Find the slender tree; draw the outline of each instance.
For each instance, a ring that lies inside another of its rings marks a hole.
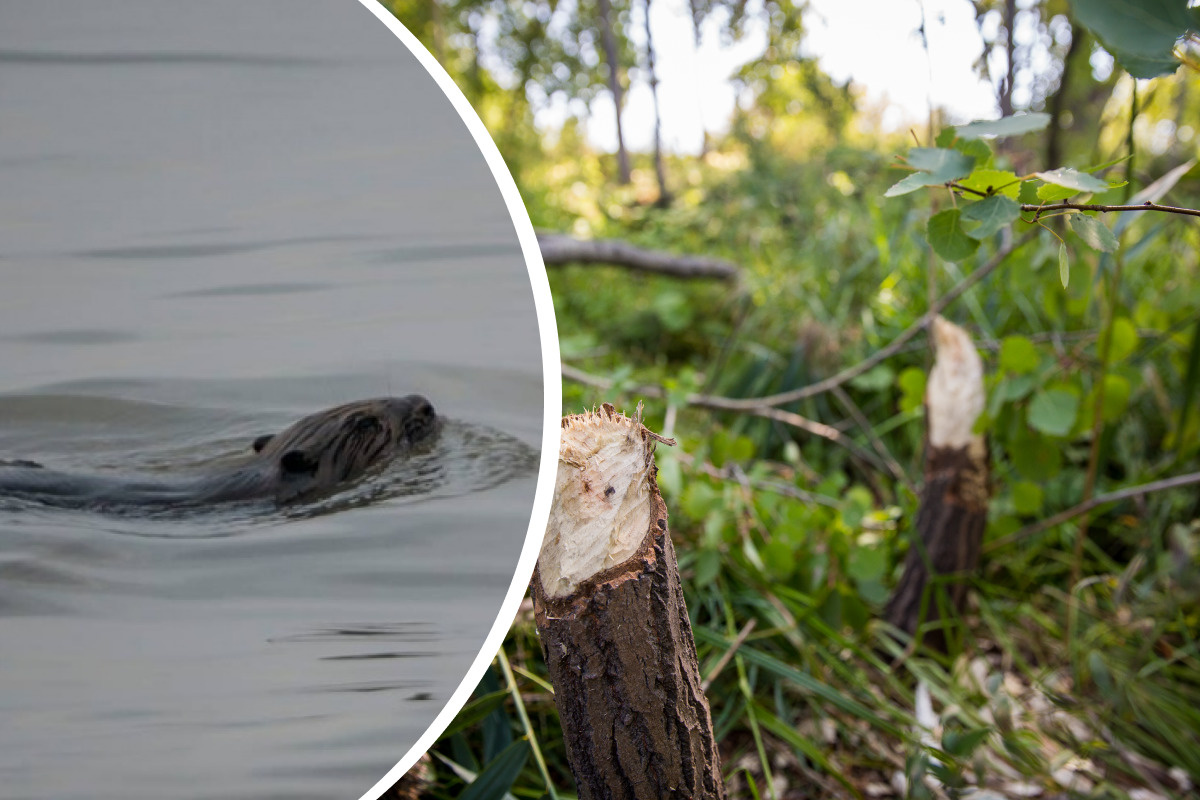
[[[671,195],[668,189],[662,148],[661,133],[661,119],[658,90],[658,81],[655,64],[655,52],[653,42],[651,20],[651,0],[645,0],[644,8],[646,47],[646,58],[648,78],[653,100],[654,122],[654,158],[655,168],[659,189],[658,205],[663,206],[670,205]]]
[[[614,104],[616,122],[618,169],[619,181],[623,184],[629,183],[631,178],[630,163],[623,136],[622,121],[623,92],[620,79],[620,63],[612,19],[613,12],[610,0],[598,0],[598,17],[602,46],[608,68],[608,85]]]

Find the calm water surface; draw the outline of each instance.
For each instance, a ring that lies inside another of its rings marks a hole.
[[[438,712],[477,653],[510,581],[529,522],[543,415],[541,365],[532,293],[511,220],[478,149],[444,97],[399,41],[355,1],[0,3],[0,459],[32,459],[58,469],[119,474],[187,474],[240,458],[254,438],[333,404],[382,395],[425,394],[448,422],[437,441],[415,459],[316,506],[277,511],[268,507],[155,517],[62,510],[0,499],[0,798],[356,798],[398,760]]]

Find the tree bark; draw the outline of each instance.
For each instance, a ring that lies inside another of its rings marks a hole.
[[[644,5],[647,63],[648,74],[653,102],[654,124],[654,161],[659,190],[659,197],[656,204],[661,207],[669,206],[672,198],[667,185],[661,138],[661,120],[658,89],[658,82],[655,64],[655,54],[652,35],[650,18],[651,0],[646,0]]]
[[[1007,117],[1012,115],[1014,110],[1012,99],[1016,71],[1015,62],[1015,28],[1017,12],[1017,5],[1016,0],[1005,0],[1003,23],[1006,31],[1006,75],[1000,88],[998,101],[1001,117]]]
[[[549,523],[532,584],[535,618],[560,717],[568,757],[581,800],[724,799],[724,789],[708,704],[702,691],[695,647],[667,524],[667,510],[656,485],[653,453],[656,442],[674,443],[646,430],[638,416],[627,418],[606,404],[602,410],[564,418],[557,484]]]
[[[598,0],[599,18],[602,46],[609,69],[608,84],[614,103],[616,122],[618,170],[620,184],[628,184],[631,179],[630,163],[624,140],[621,120],[623,101],[623,92],[620,81],[620,66],[615,36],[613,29],[611,0]]]
[[[983,409],[985,400],[981,360],[964,330],[937,316],[933,325],[937,356],[927,384],[926,407],[928,425],[925,460],[925,483],[921,492],[913,542],[906,558],[903,575],[888,603],[885,616],[892,625],[938,649],[946,651],[945,619],[965,612],[969,577],[977,568],[985,530],[989,497],[989,471],[987,446],[983,437],[972,430]]]
[[[640,271],[653,272],[681,278],[711,278],[734,281],[738,279],[740,271],[738,266],[722,260],[700,256],[678,255],[641,248],[620,240],[582,240],[558,234],[538,233],[538,242],[546,267],[577,263],[607,264]]]
[[[1048,105],[1051,118],[1047,133],[1045,165],[1047,169],[1054,169],[1061,161],[1061,144],[1063,136],[1062,125],[1062,117],[1071,84],[1071,73],[1074,68],[1077,54],[1081,52],[1080,45],[1085,34],[1081,27],[1072,22],[1071,29],[1071,41],[1062,63],[1062,72],[1058,86]]]

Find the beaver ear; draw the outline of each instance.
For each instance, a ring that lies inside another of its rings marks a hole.
[[[252,443],[252,447],[255,452],[261,452],[274,437],[274,433],[257,437]]]
[[[318,465],[318,460],[311,458],[306,452],[299,450],[292,450],[283,454],[280,460],[280,465],[284,472],[294,474],[313,474],[317,471]]]

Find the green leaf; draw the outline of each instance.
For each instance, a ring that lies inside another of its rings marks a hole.
[[[895,379],[894,369],[886,365],[880,365],[855,378],[850,382],[853,387],[865,391],[879,391],[889,388]]]
[[[1079,408],[1080,401],[1078,396],[1062,389],[1050,389],[1037,392],[1028,406],[1027,419],[1030,426],[1036,430],[1051,436],[1062,437],[1070,433],[1075,423]]]
[[[857,582],[863,583],[880,580],[886,570],[888,558],[882,548],[874,547],[857,547],[851,553],[847,563],[847,573]]]
[[[1197,22],[1188,12],[1188,0],[1072,0],[1071,4],[1076,20],[1089,29],[1131,76],[1145,79],[1173,73],[1179,66],[1173,54],[1176,41],[1190,29],[1197,28]]]
[[[1062,465],[1062,457],[1060,447],[1052,440],[1028,430],[1022,429],[1006,444],[1006,449],[1014,467],[1022,476],[1031,481],[1046,481],[1060,473]]]
[[[978,248],[979,241],[968,236],[960,226],[961,211],[957,209],[948,209],[932,216],[927,225],[927,236],[930,245],[940,257],[948,261],[959,261],[968,257]]]
[[[1039,201],[1043,203],[1053,203],[1065,200],[1078,194],[1076,190],[1046,183],[1037,187],[1036,196]]]
[[[1070,274],[1068,256],[1065,243],[1060,243],[1058,256],[1059,268],[1059,275],[1061,283],[1064,289],[1068,287]]]
[[[1119,317],[1113,320],[1109,357],[1110,363],[1116,363],[1125,359],[1136,350],[1139,338],[1135,326],[1127,317]]]
[[[889,188],[884,195],[886,197],[892,197],[899,196],[910,193],[929,186],[941,185],[944,182],[938,181],[930,181],[928,173],[922,172],[916,172],[907,176]]]
[[[966,155],[975,159],[975,164],[982,166],[990,164],[992,160],[993,154],[989,145],[981,139],[958,139],[954,145],[954,149]]]
[[[904,178],[889,188],[885,193],[884,197],[893,197],[907,194],[927,186],[938,186],[968,175],[976,161],[976,157],[981,155],[985,160],[991,154],[985,145],[985,152],[970,154],[952,149],[941,148],[915,148],[909,151],[907,158],[907,164],[918,171]]]
[[[692,480],[684,491],[681,502],[682,511],[695,521],[705,519],[710,512],[721,505],[723,501],[721,494],[708,483],[698,480]]]
[[[967,176],[974,166],[975,158],[955,150],[940,148],[914,148],[908,152],[907,162],[910,166],[929,174],[929,178],[939,184]]]
[[[694,580],[697,585],[702,586],[710,584],[721,574],[725,562],[720,551],[709,549],[700,551],[695,561]]]
[[[997,193],[1016,200],[1019,194],[1021,182],[1016,174],[1008,171],[985,169],[974,170],[969,176],[958,181],[959,185],[980,192]]]
[[[1029,374],[1015,376],[1003,382],[1003,396],[1006,401],[1014,401],[1022,399],[1028,395],[1036,385],[1037,381],[1036,377],[1031,374]]]
[[[960,732],[951,730],[945,731],[942,738],[942,749],[947,753],[958,758],[969,757],[987,737],[991,731],[989,727],[984,727]]]
[[[1046,128],[1051,119],[1049,114],[1038,112],[1011,116],[991,121],[977,121],[956,127],[956,132],[960,137],[971,139],[987,136],[1000,138],[1028,133]]]
[[[846,492],[841,513],[842,522],[849,530],[855,530],[861,526],[863,520],[872,507],[872,499],[870,494],[861,487],[855,486]]]
[[[502,708],[510,693],[506,688],[484,695],[472,700],[459,712],[439,738],[439,742],[481,721],[497,709]]]
[[[671,453],[660,450],[660,454],[657,458],[658,470],[657,482],[664,494],[674,497],[678,497],[682,490],[683,481],[681,468],[677,459],[673,457]]]
[[[656,295],[651,304],[656,314],[666,329],[673,332],[679,332],[690,326],[693,321],[693,308],[688,298],[684,293],[674,290],[668,290]]]
[[[902,412],[909,412],[922,406],[924,402],[924,396],[926,385],[926,375],[924,371],[915,367],[910,367],[902,371],[897,380],[902,393],[899,406]]]
[[[1116,237],[1098,218],[1081,214],[1070,214],[1070,221],[1071,227],[1080,238],[1093,249],[1105,252],[1114,252],[1118,246],[1118,241]]]
[[[1020,207],[1015,201],[1002,195],[995,195],[966,206],[962,211],[962,219],[981,223],[978,227],[967,234],[974,239],[981,240],[991,236],[1014,221],[1019,217]]]
[[[1109,188],[1109,184],[1103,180],[1071,168],[1060,168],[1054,170],[1034,173],[1036,177],[1047,183],[1075,190],[1075,192],[1100,192],[1105,191]]]
[[[1105,389],[1102,414],[1105,421],[1110,422],[1118,420],[1127,409],[1132,389],[1130,382],[1125,377],[1114,374],[1109,374],[1104,376],[1104,385]]]
[[[1040,485],[1032,482],[1024,481],[1012,485],[1012,498],[1014,506],[1017,512],[1024,515],[1033,515],[1041,512],[1044,502],[1044,494]]]
[[[735,461],[747,461],[754,457],[756,450],[756,446],[754,440],[746,436],[738,436],[730,443],[728,455],[729,459]]]
[[[1105,696],[1112,697],[1116,695],[1116,689],[1113,683],[1111,673],[1100,651],[1093,651],[1088,654],[1087,662],[1093,681]]]
[[[774,581],[784,581],[791,577],[796,567],[795,549],[789,541],[782,537],[776,536],[766,543],[760,551],[767,575]]]
[[[1024,336],[1014,335],[1002,339],[999,357],[999,365],[1004,370],[1018,375],[1031,372],[1036,369],[1040,361],[1039,355],[1034,343]]]
[[[523,768],[531,750],[529,740],[519,739],[500,752],[458,796],[458,800],[491,800],[504,796],[510,789]]]

